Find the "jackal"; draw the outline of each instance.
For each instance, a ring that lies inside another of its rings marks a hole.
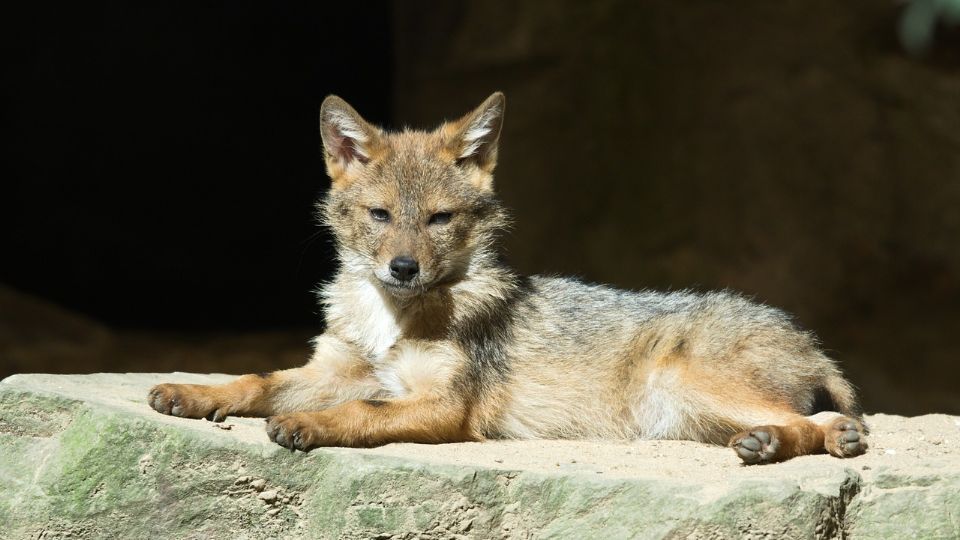
[[[287,448],[305,450],[321,446],[374,446],[394,442],[438,443],[503,438],[682,439],[730,445],[746,464],[767,463],[824,451],[838,457],[856,456],[866,450],[865,430],[853,388],[808,332],[800,331],[783,312],[728,292],[630,292],[565,278],[520,276],[501,263],[495,242],[510,220],[494,193],[493,177],[505,106],[504,94],[495,93],[469,114],[429,132],[409,130],[391,134],[368,123],[340,97],[327,96],[320,110],[321,134],[331,188],[317,209],[336,240],[341,268],[321,292],[327,330],[313,341],[313,356],[305,366],[261,375],[247,375],[218,386],[160,384],[149,391],[149,405],[163,414],[221,421],[228,415],[265,416],[268,438]]]

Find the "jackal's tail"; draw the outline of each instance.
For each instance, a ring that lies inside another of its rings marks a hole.
[[[824,378],[822,387],[815,398],[814,412],[827,411],[835,411],[863,422],[863,412],[853,385],[838,373],[831,373]]]

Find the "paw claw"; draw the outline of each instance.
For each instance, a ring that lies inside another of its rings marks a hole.
[[[218,409],[213,411],[206,416],[205,419],[216,423],[222,423],[227,418],[228,414],[224,409]]]

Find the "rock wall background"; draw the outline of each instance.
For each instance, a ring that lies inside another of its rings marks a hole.
[[[960,210],[960,32],[944,22],[925,56],[909,56],[896,39],[902,5],[885,1],[677,2],[660,1],[426,2],[415,0],[331,9],[234,6],[181,13],[170,8],[36,11],[20,18],[7,36],[17,43],[6,103],[12,143],[0,211],[0,284],[0,373],[174,370],[243,372],[295,365],[308,354],[306,339],[321,326],[309,289],[334,271],[326,237],[312,240],[311,200],[324,188],[315,118],[322,96],[337,91],[378,124],[426,126],[460,115],[497,88],[509,97],[497,187],[518,221],[507,243],[509,260],[524,272],[564,273],[629,288],[733,288],[795,313],[802,325],[815,331],[860,387],[868,410],[901,413],[960,412]]]
[[[428,2],[406,2],[397,10],[395,116],[415,125],[430,125],[440,112],[454,117],[497,88],[506,92],[508,104],[497,179],[499,189],[518,221],[508,244],[511,261],[526,272],[557,272],[631,288],[732,288],[793,312],[803,325],[816,331],[862,388],[867,407],[915,412],[929,408],[957,411],[960,406],[960,342],[960,160],[960,41],[944,27],[927,58],[906,56],[895,37],[899,12],[894,3],[870,1],[695,2],[495,2],[466,0],[437,7]]]

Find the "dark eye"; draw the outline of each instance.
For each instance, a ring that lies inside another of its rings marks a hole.
[[[375,221],[384,222],[390,222],[390,214],[387,210],[380,208],[371,208],[369,211],[371,216]]]
[[[452,212],[439,212],[430,216],[428,224],[433,225],[441,225],[449,223],[452,217]]]

